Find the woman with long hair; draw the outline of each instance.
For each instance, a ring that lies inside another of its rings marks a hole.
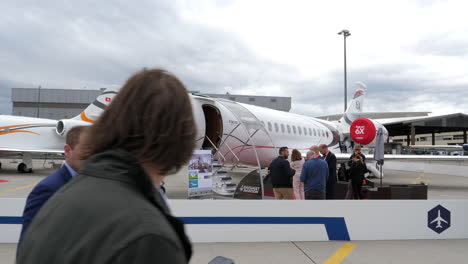
[[[365,171],[366,171],[366,166],[364,162],[364,160],[362,156],[358,154],[353,154],[351,158],[350,165],[350,175],[353,194],[354,199],[358,200],[362,199],[361,191],[363,183]]]
[[[304,184],[300,179],[302,168],[304,164],[304,160],[302,157],[301,152],[296,149],[293,149],[291,159],[291,167],[294,171],[295,169],[295,174],[293,177],[293,189],[295,200],[305,200],[304,188]]]
[[[17,263],[47,263],[51,264],[74,263],[188,263],[192,253],[191,244],[185,234],[183,223],[178,218],[171,216],[164,192],[161,187],[164,177],[175,172],[187,163],[191,156],[195,145],[195,124],[190,101],[186,88],[175,76],[161,69],[144,69],[130,77],[113,101],[94,124],[88,130],[82,146],[83,159],[86,159],[78,173],[71,181],[52,196],[37,215],[29,228],[19,249]]]

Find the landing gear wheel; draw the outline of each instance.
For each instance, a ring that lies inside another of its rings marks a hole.
[[[18,172],[21,173],[32,173],[32,168],[27,168],[27,165],[24,163],[20,163],[17,168]]]

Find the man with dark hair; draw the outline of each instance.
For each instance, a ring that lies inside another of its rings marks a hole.
[[[80,156],[81,152],[80,143],[86,126],[78,126],[71,129],[66,136],[66,143],[64,146],[65,161],[60,169],[47,177],[37,184],[28,196],[23,214],[23,223],[20,238],[20,243],[28,227],[35,216],[48,199],[58,190],[75,176],[81,165],[82,161]]]
[[[325,144],[324,144],[319,145],[319,146],[322,157],[327,163],[328,165],[329,173],[326,185],[326,199],[329,200],[335,199],[335,185],[337,181],[336,169],[336,165],[337,161],[336,156],[329,150],[327,145]]]
[[[289,155],[289,151],[287,147],[281,147],[279,150],[279,156],[273,160],[269,167],[270,175],[274,193],[275,199],[280,200],[293,200],[293,193],[292,178],[296,172],[290,166],[288,159]]]
[[[304,184],[305,200],[324,200],[326,196],[326,183],[328,176],[328,166],[326,162],[321,158],[320,153],[310,150],[307,154],[308,160],[304,164],[301,174],[301,180]],[[318,149],[317,145],[310,148],[313,149]]]

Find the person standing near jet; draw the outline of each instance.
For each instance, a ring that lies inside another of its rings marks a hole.
[[[358,155],[362,158],[364,163],[365,163],[366,159],[365,155],[361,152],[361,146],[359,145],[355,145],[354,149],[354,153],[351,156],[349,160],[350,160],[349,163],[350,165],[350,162],[353,157],[354,156]]]
[[[47,177],[37,184],[28,196],[23,214],[23,222],[19,242],[20,243],[25,233],[35,216],[41,208],[53,194],[74,177],[81,166],[82,162],[80,157],[81,153],[80,141],[81,143],[84,132],[83,131],[87,128],[84,126],[78,126],[72,128],[67,134],[66,139],[66,143],[64,146],[65,161],[60,169]]]
[[[354,200],[358,200],[362,199],[362,195],[361,193],[363,182],[365,178],[364,174],[366,170],[366,166],[364,162],[364,160],[362,156],[358,154],[354,154],[356,155],[353,155],[350,161],[350,175],[353,194]]]
[[[305,200],[304,187],[303,183],[301,182],[300,177],[303,165],[305,161],[302,157],[301,152],[296,149],[293,149],[292,153],[291,162],[291,167],[294,171],[295,169],[295,174],[293,177],[293,182],[294,198],[297,200]]]
[[[289,152],[288,147],[281,147],[279,150],[279,156],[273,160],[269,167],[270,175],[274,193],[275,199],[280,200],[293,200],[293,193],[292,178],[296,172],[290,167],[290,163],[288,162]]]
[[[329,171],[329,173],[326,186],[326,199],[329,200],[335,199],[335,185],[337,181],[336,169],[336,165],[337,161],[336,156],[329,150],[327,145],[322,143],[319,147],[323,158],[327,163]]]
[[[326,197],[326,184],[329,172],[327,162],[321,158],[319,153],[311,150],[307,154],[307,160],[304,164],[301,174],[301,181],[304,182],[305,200],[324,200]],[[318,149],[317,145],[310,148],[313,149]]]

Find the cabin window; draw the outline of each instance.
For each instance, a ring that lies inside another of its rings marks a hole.
[[[268,124],[268,129],[271,133],[272,131],[272,126],[270,122],[266,123]]]
[[[313,135],[312,132],[311,128],[308,128],[309,131],[309,135],[312,136]]]
[[[295,126],[291,126],[293,127],[293,133],[296,134],[296,127]]]
[[[299,135],[302,135],[302,128],[300,127],[298,127],[298,131]]]
[[[288,134],[291,134],[291,129],[290,125],[287,125],[287,128]]]
[[[326,137],[329,137],[329,134],[327,130],[326,135]]]
[[[276,132],[278,133],[279,132],[279,128],[277,123],[274,123],[275,131]]]
[[[281,132],[284,133],[285,133],[285,128],[284,124],[281,124]]]
[[[314,136],[317,136],[317,131],[314,127],[313,132],[314,132]]]
[[[249,98],[249,102],[255,102],[255,98]]]
[[[307,130],[304,126],[303,131],[304,129],[304,135],[307,135]]]

